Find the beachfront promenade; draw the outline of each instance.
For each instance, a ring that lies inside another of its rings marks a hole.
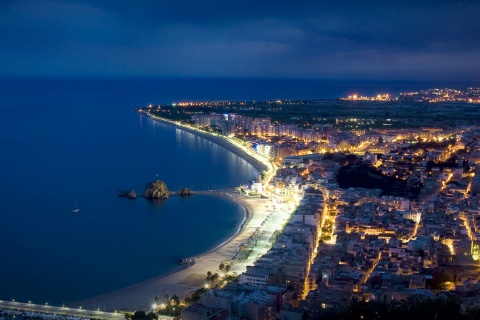
[[[156,297],[161,299],[166,295],[172,296],[174,294],[182,299],[189,294],[206,285],[207,272],[222,274],[219,264],[231,265],[231,272],[238,275],[244,272],[247,266],[252,264],[270,249],[275,232],[281,230],[290,217],[294,209],[291,205],[273,197],[269,199],[257,198],[249,198],[237,193],[221,191],[205,191],[212,196],[227,197],[243,206],[247,212],[246,220],[237,234],[218,247],[202,255],[195,258],[195,263],[187,268],[171,274],[153,279],[125,288],[89,299],[71,304],[73,306],[81,305],[85,308],[95,309],[95,304],[102,306],[106,311],[123,310],[127,311],[140,310],[149,310]],[[267,182],[275,172],[274,166],[266,160],[244,146],[225,137],[214,135],[189,127],[182,126],[164,119],[149,117],[156,121],[160,121],[205,138],[224,147],[249,161],[260,172],[267,169],[269,175]]]
[[[270,199],[246,198],[238,194],[227,195],[217,192],[209,192],[214,196],[228,197],[244,206],[248,213],[248,217],[238,234],[222,245],[209,252],[195,258],[195,264],[177,272],[161,277],[153,279],[125,288],[70,305],[81,305],[85,308],[94,308],[94,304],[99,305],[109,311],[118,310],[128,311],[139,310],[148,310],[156,297],[163,298],[165,294],[171,296],[175,294],[182,299],[187,295],[202,287],[206,284],[207,271],[220,274],[219,264],[232,264],[231,272],[239,274],[245,271],[247,265],[252,265],[257,258],[266,252],[271,245],[269,240],[276,231],[281,229],[283,225],[290,217],[291,210],[284,210],[287,204],[275,203]],[[242,256],[243,252],[249,252],[248,256]],[[246,248],[239,253],[239,247]]]
[[[59,315],[67,317],[76,318],[98,319],[105,320],[125,320],[124,315],[116,312],[111,313],[98,310],[90,310],[77,308],[61,307],[52,306],[47,304],[43,305],[30,303],[25,303],[13,301],[6,301],[0,300],[0,309],[5,310],[4,319],[13,319],[22,314],[20,313],[37,313],[39,318],[52,318],[44,315]]]

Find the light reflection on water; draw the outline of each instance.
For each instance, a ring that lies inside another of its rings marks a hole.
[[[201,195],[185,198],[173,196],[166,200],[150,201],[140,197],[134,200],[116,197],[119,190],[134,190],[140,195],[146,184],[156,179],[164,180],[172,192],[186,186],[194,190],[233,187],[244,181],[255,178],[256,170],[244,160],[212,142],[164,124],[155,122],[132,113],[130,107],[112,113],[110,109],[87,110],[84,105],[94,108],[91,101],[79,107],[53,107],[45,114],[38,112],[27,113],[21,117],[14,116],[2,117],[4,113],[12,110],[0,109],[0,139],[4,147],[3,159],[8,165],[0,168],[3,183],[0,187],[0,211],[2,215],[2,229],[0,233],[0,249],[3,254],[0,276],[0,299],[45,300],[56,305],[82,299],[133,284],[168,272],[175,268],[177,259],[200,254],[218,245],[233,234],[243,219],[243,209],[236,204],[221,198]],[[70,213],[76,199],[81,211],[77,214]]]

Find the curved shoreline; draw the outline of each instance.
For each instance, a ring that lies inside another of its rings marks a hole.
[[[211,271],[212,273],[219,272],[218,267],[221,263],[230,262],[240,248],[261,224],[268,214],[265,209],[265,203],[270,200],[256,198],[250,199],[246,199],[239,195],[235,195],[234,199],[238,199],[238,203],[244,207],[246,215],[245,221],[240,227],[238,232],[218,246],[212,249],[207,252],[195,257],[195,263],[178,270],[113,291],[108,292],[85,300],[74,302],[68,305],[77,307],[81,305],[83,309],[89,309],[94,310],[96,306],[102,305],[106,311],[110,311],[129,310],[148,310],[155,296],[162,298],[166,293],[170,296],[175,294],[182,299],[187,295],[202,287],[205,283],[207,272]],[[241,272],[242,266],[233,265],[232,272]],[[219,196],[227,198],[232,198],[216,193],[211,196]]]
[[[242,158],[252,165],[259,173],[263,171],[268,169],[267,165],[256,159],[244,151],[245,150],[240,149],[231,142],[224,136],[216,136],[210,133],[180,125],[175,122],[167,120],[157,117],[153,116],[149,116],[145,114],[140,112],[135,112],[139,115],[158,122],[171,126],[200,137],[219,145],[224,148]]]
[[[191,257],[187,258],[193,259],[197,259],[209,254],[221,248],[237,237],[247,224],[250,219],[252,214],[245,205],[240,202],[235,202],[243,208],[244,212],[244,217],[242,221],[234,234],[218,245],[211,249],[205,252],[198,255]],[[228,199],[230,198],[216,192],[198,191],[194,194],[200,194],[210,196],[216,196]],[[235,199],[238,201],[239,197]]]
[[[112,311],[125,310],[147,310],[155,297],[162,297],[166,294],[171,295],[175,294],[181,298],[204,286],[207,271],[215,273],[221,263],[229,262],[234,258],[240,248],[261,224],[267,215],[264,203],[270,201],[266,199],[246,199],[242,195],[233,193],[229,196],[217,192],[201,191],[195,193],[221,197],[234,201],[243,207],[245,214],[244,219],[234,234],[222,243],[202,254],[192,257],[196,263],[187,265],[169,273],[156,277],[113,291],[108,292],[91,298],[69,304],[73,306],[80,305],[86,309],[95,309],[96,305],[102,305],[104,309]],[[147,117],[153,120],[175,127],[206,139],[223,147],[249,162],[259,173],[269,167],[245,152],[223,137],[218,137],[208,133],[195,130],[162,119]],[[234,265],[231,272],[241,272],[241,265],[235,269]],[[140,113],[141,116],[147,116]]]

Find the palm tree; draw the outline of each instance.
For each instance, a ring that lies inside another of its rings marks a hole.
[[[173,302],[174,306],[179,305],[179,297],[175,294],[173,294],[171,298]]]

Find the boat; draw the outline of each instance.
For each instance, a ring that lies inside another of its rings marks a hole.
[[[78,207],[77,201],[75,201],[75,207],[76,208],[72,209],[72,213],[78,213],[80,211]]]

